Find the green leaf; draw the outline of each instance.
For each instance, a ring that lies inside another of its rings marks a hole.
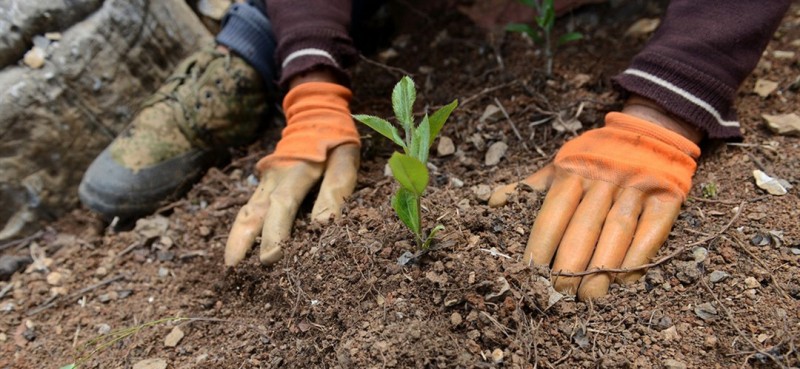
[[[532,27],[527,24],[521,23],[510,23],[506,25],[505,30],[511,32],[516,32],[525,34],[532,38],[536,37],[536,33]]]
[[[417,159],[411,156],[395,152],[389,160],[389,165],[395,178],[400,184],[404,188],[419,196],[423,193],[428,184],[429,178],[427,167]]]
[[[416,98],[416,92],[413,80],[409,76],[404,76],[394,87],[392,95],[392,103],[395,114],[396,117],[408,134],[413,128],[413,115],[412,113],[414,102]],[[406,137],[407,141],[411,137]]]
[[[534,0],[518,0],[520,3],[528,7],[533,8],[535,7]]]
[[[381,118],[369,115],[357,114],[352,116],[353,118],[366,125],[375,131],[388,138],[401,147],[406,148],[406,145],[401,138],[397,129],[389,122]]]
[[[429,249],[430,246],[436,234],[446,228],[443,225],[439,224],[432,229],[424,242],[421,249],[425,250]]]
[[[582,39],[583,37],[582,33],[576,32],[569,32],[559,37],[557,43],[559,46],[564,44]]]
[[[65,366],[59,369],[75,369],[77,367],[76,364],[72,363],[74,364],[69,364]]]
[[[429,119],[430,123],[430,137],[429,144],[432,145],[435,139],[438,135],[444,125],[454,109],[458,106],[458,100],[454,100],[454,101],[447,105],[439,109],[431,115]]]
[[[420,216],[418,198],[415,194],[409,191],[404,188],[400,188],[391,200],[391,204],[401,221],[412,231],[417,238],[420,238]]]
[[[428,155],[430,146],[431,128],[428,115],[426,114],[419,125],[414,132],[414,136],[412,140],[412,148],[411,155],[418,159],[422,163],[426,163],[428,159]]]

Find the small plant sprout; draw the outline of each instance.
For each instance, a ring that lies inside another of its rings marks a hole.
[[[536,28],[524,23],[511,23],[506,26],[507,31],[522,33],[528,36],[537,45],[543,46],[546,63],[546,73],[549,77],[552,73],[552,69],[554,53],[554,48],[552,44],[552,32],[555,21],[555,15],[554,0],[517,0],[521,3],[533,9],[536,13],[533,24]],[[577,32],[570,32],[560,36],[557,40],[555,47],[558,47],[564,44],[582,39],[583,35]]]
[[[392,93],[392,104],[396,119],[405,133],[402,138],[398,129],[388,121],[374,116],[357,114],[352,117],[386,137],[403,149],[402,153],[394,152],[388,162],[393,176],[400,186],[390,203],[400,219],[414,235],[417,246],[423,250],[428,250],[436,233],[444,229],[443,225],[436,225],[424,238],[421,224],[420,201],[429,181],[429,173],[426,165],[431,145],[452,112],[458,104],[457,100],[439,109],[430,116],[426,114],[418,125],[414,125],[413,108],[416,97],[416,89],[412,79],[405,75],[395,86]]]

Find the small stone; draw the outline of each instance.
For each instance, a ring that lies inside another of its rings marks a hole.
[[[6,342],[8,338],[6,334],[4,333],[0,333],[0,342]]]
[[[675,276],[681,283],[686,284],[690,284],[695,282],[702,275],[697,262],[693,261],[681,261],[675,263],[677,271]]]
[[[378,59],[382,62],[386,62],[398,56],[399,56],[399,52],[393,48],[389,48],[385,50],[378,53]]]
[[[158,274],[159,278],[163,278],[169,275],[169,269],[163,267],[159,267]]]
[[[167,364],[166,359],[156,358],[154,359],[148,359],[142,360],[133,365],[133,369],[167,369]]]
[[[716,336],[710,335],[705,337],[704,342],[704,347],[709,348],[715,348],[718,343],[718,339]]]
[[[481,184],[473,187],[472,186],[472,190],[478,200],[485,202],[488,201],[491,196],[492,190],[491,192],[491,187],[485,184]]]
[[[176,347],[181,340],[184,336],[184,332],[176,325],[171,331],[165,338],[164,343],[165,347]]]
[[[662,362],[665,369],[686,369],[687,365],[684,363],[680,361],[673,359],[667,359]]]
[[[207,237],[211,232],[209,228],[205,226],[201,226],[198,231],[202,237]]]
[[[99,295],[98,297],[98,301],[102,303],[107,303],[118,298],[118,294],[113,291],[108,293]]]
[[[493,122],[499,119],[503,116],[501,109],[497,106],[493,104],[488,104],[483,113],[479,119],[479,123]]]
[[[454,312],[451,316],[450,319],[451,323],[453,326],[457,326],[461,324],[463,320],[462,316],[458,312]]]
[[[748,277],[744,280],[745,286],[749,289],[756,289],[761,287],[761,284],[753,277]]]
[[[753,300],[756,298],[757,293],[755,289],[748,289],[744,291],[744,295],[750,299]]]
[[[437,152],[438,156],[443,157],[451,155],[455,152],[455,147],[454,143],[452,139],[446,136],[441,136],[438,143],[437,148]]]
[[[791,60],[795,59],[795,52],[791,51],[776,50],[772,52],[775,59],[791,59]]]
[[[671,341],[675,341],[680,340],[681,336],[680,335],[677,331],[677,329],[674,325],[662,331],[661,332],[666,340]]]
[[[102,277],[107,275],[108,274],[108,270],[106,267],[102,267],[102,266],[97,268],[94,274],[99,277]]]
[[[779,84],[776,82],[764,79],[758,79],[755,84],[753,91],[757,94],[763,98],[765,98],[777,89]]]
[[[710,275],[709,280],[713,283],[717,283],[721,282],[730,276],[729,274],[723,271],[715,270]]]
[[[790,252],[795,255],[800,255],[800,248],[790,248]]]
[[[762,333],[758,335],[757,338],[756,338],[759,343],[764,343],[770,337],[766,334]]]
[[[68,290],[64,287],[59,286],[57,287],[51,287],[50,290],[51,296],[63,296],[67,295]]]
[[[458,178],[452,177],[450,179],[450,184],[455,188],[461,188],[464,186],[464,182]]]
[[[47,275],[46,279],[47,283],[51,285],[52,286],[60,286],[63,281],[63,276],[61,273],[57,272],[52,272]]]
[[[767,126],[773,133],[781,135],[793,135],[797,136],[800,135],[800,116],[795,113],[790,113],[788,114],[777,115],[761,114],[762,118],[767,122]]]
[[[495,364],[499,364],[503,362],[504,357],[504,353],[502,349],[497,348],[493,350],[491,355],[492,359]]]
[[[498,164],[505,154],[508,149],[508,146],[505,142],[499,141],[492,144],[488,149],[486,153],[485,160],[485,166],[494,166]]]
[[[787,194],[787,189],[782,185],[778,179],[773,178],[769,176],[761,170],[753,170],[752,173],[755,179],[757,186],[762,189],[773,195],[780,196]]]
[[[42,68],[45,62],[46,53],[45,50],[37,46],[33,46],[23,57],[23,62],[31,68],[36,69]]]
[[[706,248],[702,247],[695,247],[692,251],[695,262],[700,263],[701,263],[706,260],[706,259],[708,255],[708,251]]]
[[[111,326],[105,323],[101,323],[96,325],[98,334],[103,335],[109,333],[111,330]]]
[[[158,251],[157,254],[157,259],[160,261],[171,261],[174,259],[175,255],[173,252],[169,251]]]
[[[718,312],[714,306],[711,303],[707,302],[696,306],[694,310],[695,314],[703,320],[708,321],[716,319]]]

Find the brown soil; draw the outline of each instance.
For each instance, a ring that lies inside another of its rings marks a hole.
[[[620,7],[592,6],[559,20],[559,31],[571,23],[588,38],[559,51],[552,80],[543,76],[537,51],[518,35],[485,34],[457,12],[440,12],[434,18],[414,17],[395,41],[400,56],[387,63],[414,73],[421,90],[419,100],[435,106],[457,97],[463,102],[444,131],[463,154],[433,158],[432,186],[424,202],[425,225],[445,224],[437,248],[412,265],[398,266],[397,257],[411,249],[409,235],[392,214],[388,200],[395,184],[382,173],[391,146],[373,137],[365,139],[361,178],[341,221],[327,227],[309,223],[307,211],[299,217],[284,260],[272,268],[262,267],[254,256],[234,271],[222,268],[223,245],[236,212],[254,190],[247,178],[256,159],[270,151],[279,129],[273,129],[225,168],[213,170],[186,196],[133,231],[114,233],[81,209],[50,226],[34,240],[4,253],[46,252],[47,259],[12,277],[8,293],[0,301],[0,368],[58,368],[75,360],[79,349],[103,331],[133,327],[170,317],[188,317],[192,320],[161,323],[115,343],[86,361],[84,368],[128,368],[146,358],[164,358],[171,368],[466,367],[662,367],[681,362],[691,367],[800,366],[800,257],[791,251],[800,247],[800,141],[768,132],[759,114],[788,113],[800,107],[800,93],[788,87],[800,74],[798,61],[773,58],[772,50],[800,51],[800,4],[794,4],[756,71],[742,86],[738,103],[747,146],[706,145],[691,195],[660,257],[678,251],[677,256],[650,270],[642,280],[629,286],[613,285],[608,297],[587,303],[551,293],[545,268],[531,269],[518,263],[543,196],[523,191],[505,208],[491,209],[473,193],[474,185],[494,186],[521,178],[543,165],[572,134],[557,133],[549,124],[529,125],[553,112],[574,115],[582,104],[582,131],[598,125],[606,111],[619,107],[609,82],[646,40],[622,37],[628,26],[641,17],[658,17],[664,5],[633,1]],[[355,111],[390,116],[388,95],[398,73],[363,61],[354,71]],[[769,196],[755,186],[750,172],[759,167],[796,185],[786,197]],[[496,97],[507,110],[531,150],[525,150],[505,118],[481,124],[478,118]],[[498,166],[482,164],[487,144],[505,140],[512,147]],[[765,99],[750,92],[758,77],[780,82],[780,89]],[[186,336],[174,347],[165,347],[164,338],[177,324]],[[709,251],[705,260],[696,263],[691,245],[712,235],[718,236],[698,245]],[[702,197],[706,184],[716,184],[719,193],[713,200]],[[58,288],[45,279],[52,270],[64,276]],[[730,274],[717,284],[709,280],[712,270]],[[503,363],[494,364],[491,353],[503,352]],[[706,314],[710,303],[717,314]]]

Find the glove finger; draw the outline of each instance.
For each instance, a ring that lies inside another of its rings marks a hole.
[[[619,187],[608,182],[596,181],[589,188],[584,198],[580,203],[571,219],[564,235],[558,247],[552,270],[558,272],[580,272],[585,270],[591,259],[605,220],[608,215],[612,202]],[[567,277],[557,276],[554,281],[554,288],[559,291],[572,294],[576,293],[581,277]]]
[[[343,203],[353,192],[355,188],[360,158],[360,149],[358,145],[350,144],[346,144],[338,147],[331,151],[326,167],[324,176],[317,199],[312,210],[312,219],[319,222],[325,223],[329,220],[331,216],[338,217]]]
[[[644,193],[635,189],[629,188],[624,190],[612,207],[606,220],[595,250],[589,265],[586,270],[598,269],[617,268],[621,265],[633,239],[644,198]],[[600,297],[605,295],[612,280],[612,275],[608,273],[595,273],[583,277],[578,292],[579,298],[583,300]]]
[[[260,259],[263,264],[271,265],[281,259],[283,254],[279,243],[290,236],[292,226],[298,210],[303,200],[309,191],[322,175],[324,164],[320,163],[300,162],[282,170],[280,181],[269,195],[269,203],[262,231],[262,238],[260,252]]]
[[[623,261],[621,268],[635,268],[650,262],[668,237],[671,229],[680,212],[681,206],[681,200],[662,201],[652,197],[645,201],[644,208],[637,227],[632,244]],[[647,271],[641,270],[623,274],[617,276],[617,280],[623,283],[630,283],[639,279]]]
[[[581,181],[581,177],[563,173],[557,175],[534,222],[523,258],[524,262],[542,265],[549,265],[558,245],[571,218],[580,201],[583,191]]]
[[[233,266],[239,263],[246,255],[251,248],[259,232],[261,231],[269,204],[269,195],[277,184],[277,177],[267,172],[262,176],[262,180],[249,200],[239,211],[230,231],[226,244],[224,256],[224,264],[227,266]]]
[[[552,163],[540,169],[520,182],[516,183],[512,183],[498,188],[493,192],[488,202],[490,207],[497,207],[505,205],[507,202],[509,195],[517,190],[520,184],[525,184],[537,191],[546,191],[550,186],[553,180],[555,169]]]

